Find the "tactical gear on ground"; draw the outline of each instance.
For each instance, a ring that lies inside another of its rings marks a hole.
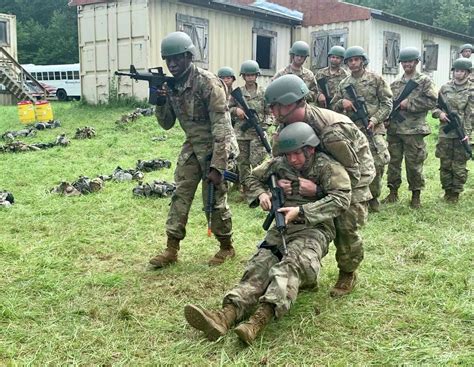
[[[399,200],[398,191],[398,190],[394,188],[390,188],[390,192],[382,201],[382,203],[386,204],[387,203],[394,203],[398,201]]]
[[[412,193],[412,195],[410,203],[410,207],[413,209],[419,209],[421,206],[421,201],[420,197],[421,191],[419,190],[413,190]]]
[[[297,76],[293,74],[288,74],[280,77],[272,81],[267,87],[265,94],[265,99],[267,104],[271,105],[277,103],[284,105],[288,105],[296,102],[306,97],[310,92],[308,88],[303,80]]]
[[[123,169],[119,166],[118,165],[112,174],[111,177],[112,180],[120,182],[136,180],[140,181],[144,178],[144,174],[140,170],[134,169]]]
[[[31,127],[28,128],[16,131],[7,131],[3,134],[2,134],[1,138],[6,141],[9,142],[13,141],[15,138],[20,137],[32,137],[36,136],[37,132],[37,130]]]
[[[176,189],[176,185],[173,183],[169,183],[165,181],[155,180],[150,183],[139,183],[139,185],[132,190],[133,194],[137,196],[151,197],[155,196],[160,198],[172,196]]]
[[[369,212],[374,213],[378,213],[380,210],[380,204],[377,198],[373,198],[369,200],[368,204],[368,208]]]
[[[341,46],[332,46],[328,53],[328,57],[332,55],[344,58],[345,54],[345,48]]]
[[[362,47],[358,46],[353,46],[346,49],[344,55],[344,63],[348,63],[347,62],[349,58],[358,56],[363,58],[364,61],[368,61],[368,59],[367,55],[365,51]]]
[[[289,51],[289,54],[292,55],[302,56],[306,57],[309,56],[309,52],[310,50],[309,46],[306,42],[302,41],[295,41]]]
[[[399,55],[399,62],[411,61],[416,60],[421,60],[421,56],[420,52],[417,48],[413,47],[407,47],[402,49],[401,48]]]
[[[157,268],[162,268],[170,265],[177,262],[178,256],[178,252],[180,248],[180,240],[172,237],[168,237],[167,242],[167,247],[163,253],[155,256],[149,260],[150,264]]]
[[[214,341],[225,335],[230,328],[235,324],[236,318],[236,308],[231,304],[226,304],[221,310],[211,311],[206,310],[198,306],[192,305],[191,304],[185,306],[184,312],[187,322],[193,327],[203,332],[208,340]]]
[[[69,144],[69,140],[64,133],[57,137],[55,141],[50,143],[41,143],[27,144],[20,141],[14,141],[0,147],[0,151],[5,153],[10,152],[15,152],[36,151],[51,148],[57,146],[66,146]]]
[[[240,69],[240,75],[245,74],[255,74],[259,75],[261,71],[260,70],[259,64],[256,61],[252,60],[247,60],[242,63]]]
[[[170,168],[172,163],[168,160],[158,159],[154,159],[152,160],[138,160],[136,165],[136,169],[140,171],[146,172],[150,172],[158,170],[164,168]]]
[[[459,69],[460,70],[466,70],[470,72],[471,72],[472,68],[472,62],[470,59],[464,58],[458,58],[453,62],[451,70]]]
[[[227,260],[232,258],[235,257],[235,250],[233,246],[232,247],[232,242],[231,238],[223,238],[225,239],[220,239],[220,250],[209,260],[208,265],[211,266],[217,266],[222,264]]]
[[[242,341],[248,345],[251,345],[258,335],[273,318],[275,314],[274,313],[273,305],[266,303],[261,303],[258,307],[256,311],[250,318],[247,322],[241,324],[234,329],[235,332]]]
[[[87,194],[96,192],[100,190],[104,187],[104,181],[98,177],[91,179],[85,176],[81,176],[71,184],[65,181],[62,182],[51,190],[52,193],[58,193],[62,195],[69,196],[78,196],[82,194],[86,195]]]
[[[464,44],[460,47],[460,51],[458,52],[462,53],[465,49],[469,49],[473,52],[474,52],[474,48],[472,44]]]
[[[161,55],[163,59],[170,56],[181,54],[186,52],[190,52],[194,57],[196,54],[196,48],[193,43],[190,37],[184,32],[177,31],[179,32],[172,32],[162,39],[161,46]]]
[[[4,191],[0,191],[0,207],[9,207],[14,204],[14,198],[12,193],[10,192]]]
[[[82,128],[77,128],[76,131],[74,138],[77,139],[90,139],[96,136],[96,132],[94,128],[89,126],[86,126]]]
[[[330,297],[340,297],[351,293],[355,286],[357,277],[355,272],[345,272],[340,269],[338,279],[336,283],[330,292]]]
[[[138,119],[143,116],[150,116],[154,114],[155,112],[154,107],[149,107],[151,108],[138,108],[134,111],[130,113],[122,115],[120,119],[114,122],[118,125],[124,125],[128,123],[136,121]]]
[[[38,130],[49,129],[51,129],[61,127],[61,122],[58,120],[51,120],[47,122],[39,122],[34,124],[34,128]]]
[[[224,66],[226,67],[222,67],[218,70],[217,74],[219,78],[230,77],[231,77],[235,80],[236,79],[234,70],[230,67]]]
[[[283,130],[279,133],[277,143],[278,148],[278,152],[283,154],[295,151],[306,146],[316,147],[320,142],[313,129],[307,124],[303,122],[296,122],[286,126]]]

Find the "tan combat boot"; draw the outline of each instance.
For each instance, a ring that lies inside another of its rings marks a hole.
[[[216,266],[220,265],[226,261],[226,260],[234,257],[235,255],[235,251],[233,246],[232,245],[232,240],[229,236],[229,238],[220,239],[220,250],[208,261],[208,265],[211,266]]]
[[[257,336],[274,317],[274,309],[272,304],[266,303],[261,303],[254,314],[250,318],[247,322],[241,324],[234,329],[235,332],[242,341],[249,345],[255,340]]]
[[[357,277],[355,272],[345,272],[340,270],[338,279],[335,285],[330,291],[330,297],[340,297],[351,293],[355,286]]]
[[[148,261],[153,266],[157,268],[162,268],[170,265],[177,262],[177,257],[179,249],[180,248],[178,239],[172,237],[168,237],[167,242],[167,247],[163,253],[155,256]]]
[[[390,192],[387,196],[387,197],[382,200],[382,203],[386,204],[387,203],[394,203],[398,201],[399,199],[398,194],[398,190],[394,188],[390,188]]]
[[[445,196],[447,202],[449,203],[456,204],[459,200],[459,193],[457,192],[450,191],[448,197]]]
[[[226,304],[222,310],[212,311],[208,311],[198,306],[192,305],[191,304],[185,306],[184,312],[187,322],[193,327],[201,331],[203,331],[208,340],[214,341],[226,334],[229,329],[235,324],[236,316],[236,308],[231,304]]]
[[[419,190],[413,190],[412,193],[412,197],[410,203],[410,207],[413,209],[419,209],[421,206],[420,193],[422,192]]]
[[[379,206],[380,206],[379,202],[377,198],[373,198],[369,200],[368,204],[368,208],[369,212],[374,213],[378,213],[380,210]]]

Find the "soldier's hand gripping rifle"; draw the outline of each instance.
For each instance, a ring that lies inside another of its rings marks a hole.
[[[473,159],[472,150],[469,143],[468,139],[465,139],[467,135],[464,129],[460,118],[458,114],[451,109],[442,93],[439,93],[437,105],[442,110],[446,113],[450,123],[443,127],[443,131],[448,134],[451,130],[455,130],[456,133],[464,149],[468,155],[470,159]]]
[[[402,123],[405,119],[400,112],[400,103],[408,97],[415,88],[419,86],[420,85],[416,82],[414,80],[410,79],[405,86],[403,90],[396,100],[393,101],[393,107],[388,119],[397,123]]]
[[[317,80],[317,83],[322,92],[325,97],[326,101],[326,108],[330,109],[330,103],[332,99],[332,98],[330,95],[329,88],[328,84],[327,77],[324,77]]]
[[[267,153],[271,155],[271,147],[267,139],[264,131],[261,126],[259,122],[258,116],[255,110],[250,108],[247,102],[243,96],[241,89],[238,87],[231,92],[232,97],[237,101],[244,111],[247,118],[246,123],[242,125],[241,129],[244,131],[248,130],[250,128],[254,128],[257,134]]]
[[[137,81],[141,80],[148,81],[149,85],[149,96],[148,100],[150,104],[155,105],[164,105],[166,101],[166,96],[158,96],[157,92],[163,87],[164,83],[167,83],[173,89],[175,79],[166,75],[163,71],[163,67],[150,68],[147,72],[139,73],[136,69],[134,65],[130,65],[130,72],[128,73],[120,72],[116,71],[114,75],[123,76],[127,76]]]
[[[284,204],[284,194],[283,189],[278,186],[277,183],[276,177],[273,173],[270,177],[270,181],[271,201],[272,205],[271,209],[266,218],[262,226],[264,230],[268,230],[274,219],[275,221],[275,225],[277,229],[280,233],[282,238],[282,254],[286,257],[288,250],[287,252],[286,237],[285,239],[286,232],[285,215],[277,210],[282,208]]]

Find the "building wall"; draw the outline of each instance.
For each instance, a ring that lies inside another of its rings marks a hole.
[[[8,25],[7,27],[8,37],[8,44],[0,44],[15,60],[18,60],[17,45],[17,35],[16,16],[9,14],[0,14],[0,21],[6,21]]]

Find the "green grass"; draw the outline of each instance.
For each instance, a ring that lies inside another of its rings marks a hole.
[[[261,224],[265,216],[261,211],[249,209],[233,192],[231,196],[237,254],[234,260],[218,268],[209,268],[205,263],[217,249],[216,241],[206,237],[206,224],[200,200],[195,200],[178,264],[162,271],[150,271],[147,266],[148,259],[164,246],[164,227],[170,199],[144,199],[131,196],[135,183],[107,183],[102,191],[86,196],[65,198],[48,192],[62,180],[72,181],[82,174],[91,177],[112,172],[116,166],[132,169],[138,159],[166,158],[175,163],[184,136],[179,127],[164,132],[152,117],[144,117],[124,127],[117,127],[114,121],[131,109],[86,106],[79,103],[53,103],[55,117],[62,122],[62,128],[38,132],[37,137],[22,139],[28,142],[51,141],[62,131],[72,138],[76,128],[88,125],[95,127],[98,137],[90,140],[71,140],[71,146],[41,151],[0,155],[0,189],[12,191],[17,202],[9,209],[0,209],[0,365],[154,365],[165,364],[188,365],[386,365],[474,365],[473,326],[474,181],[471,176],[459,204],[455,206],[444,203],[438,177],[438,161],[434,156],[435,133],[428,138],[430,154],[426,166],[427,188],[422,195],[423,208],[415,212],[408,208],[408,195],[405,182],[399,203],[382,207],[382,213],[371,216],[364,232],[366,256],[359,273],[359,283],[354,294],[334,301],[327,294],[337,275],[333,246],[323,262],[319,291],[302,292],[289,315],[270,325],[252,347],[245,347],[232,332],[217,342],[209,342],[187,324],[183,316],[183,308],[188,302],[210,307],[220,307],[223,294],[239,280],[246,261],[263,235]],[[0,107],[0,132],[20,129],[15,107]],[[170,169],[145,174],[145,181],[174,178]],[[154,142],[151,137],[165,134],[167,142]]]

